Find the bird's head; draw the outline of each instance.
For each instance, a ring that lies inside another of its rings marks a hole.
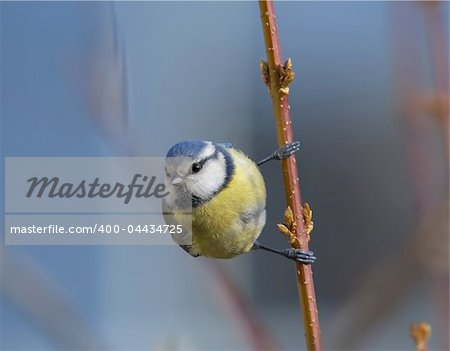
[[[172,200],[177,202],[179,206],[183,207],[191,203],[193,207],[197,206],[208,201],[227,185],[233,173],[233,163],[232,158],[225,145],[206,141],[200,141],[190,140],[180,142],[171,147],[166,156],[166,185],[173,196]]]

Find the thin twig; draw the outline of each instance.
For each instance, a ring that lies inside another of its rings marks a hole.
[[[272,1],[260,0],[259,4],[267,56],[268,61],[261,63],[263,79],[269,89],[274,109],[278,143],[280,147],[293,141],[292,123],[290,117],[290,108],[288,100],[289,86],[294,77],[291,67],[290,59],[283,64],[278,36],[277,24]],[[307,350],[321,350],[320,329],[311,265],[297,264],[297,286],[303,312]],[[291,242],[293,247],[308,251],[308,236],[305,228],[300,193],[300,187],[295,154],[282,162],[282,167],[285,192],[287,202],[293,213],[295,222],[294,231],[295,240]]]

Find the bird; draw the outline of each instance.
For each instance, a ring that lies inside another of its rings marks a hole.
[[[291,248],[280,250],[263,245],[257,240],[266,224],[266,192],[265,183],[259,167],[269,161],[286,159],[299,150],[300,145],[298,141],[284,145],[262,160],[256,163],[242,151],[230,143],[218,143],[200,140],[185,140],[177,143],[170,148],[165,158],[165,184],[169,194],[163,198],[162,205],[164,218],[167,224],[181,225],[183,230],[171,234],[174,241],[185,251],[195,258],[200,256],[212,258],[227,259],[256,250],[262,250],[277,254],[303,264],[312,264],[316,258],[312,252]]]

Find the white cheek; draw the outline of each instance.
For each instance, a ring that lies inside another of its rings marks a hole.
[[[220,154],[219,159],[207,163],[202,171],[196,174],[189,176],[189,187],[192,191],[193,194],[203,199],[206,199],[210,197],[220,189],[224,182],[226,177],[226,166],[225,161],[222,154],[221,156]]]

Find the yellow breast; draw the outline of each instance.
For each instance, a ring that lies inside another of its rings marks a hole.
[[[193,208],[192,221],[193,236],[192,251],[203,256],[218,258],[229,258],[249,251],[252,247],[254,242],[261,232],[265,222],[265,208],[266,192],[263,178],[256,164],[240,151],[235,149],[228,149],[234,162],[234,172],[227,186],[218,193],[209,201],[197,207]]]

